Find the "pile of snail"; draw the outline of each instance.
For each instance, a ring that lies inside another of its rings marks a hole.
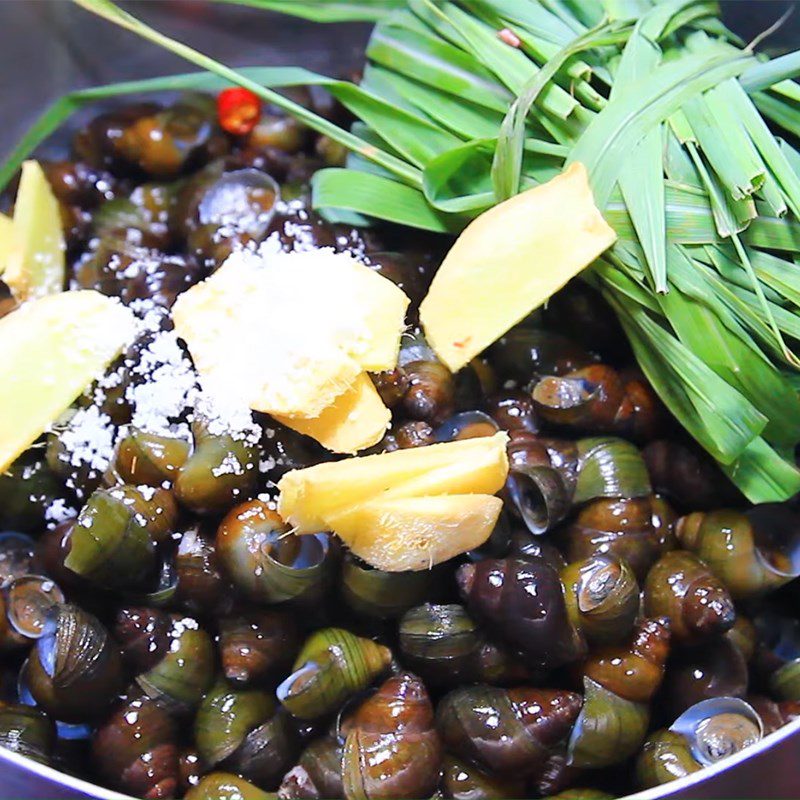
[[[446,242],[391,229],[355,229],[325,221],[310,211],[308,181],[317,167],[341,163],[345,153],[270,107],[252,133],[235,138],[219,130],[212,98],[189,95],[171,106],[133,105],[97,117],[77,135],[70,160],[44,163],[67,230],[71,284],[168,309],[181,291],[216,270],[233,248],[275,235],[286,248],[299,242],[353,250],[413,298],[397,369],[372,377],[394,421],[374,453],[508,431],[510,468],[500,523],[485,546],[426,572],[383,573],[357,560],[328,532],[296,538],[267,500],[282,473],[333,458],[314,442],[257,414],[265,435],[254,445],[194,421],[191,442],[134,428],[124,388],[136,382],[145,341],[137,341],[109,371],[117,377],[76,403],[108,414],[118,435],[112,463],[103,469],[74,463],[63,443],[69,419],[24,454],[0,480],[0,746],[138,798],[371,799],[610,798],[689,775],[752,744],[800,714],[800,621],[794,614],[800,581],[800,517],[793,503],[752,508],[681,432],[637,371],[610,310],[584,285],[571,285],[458,374],[449,373],[414,326],[416,310]],[[320,95],[298,98],[340,121],[344,112]],[[229,457],[264,469],[221,470]]]

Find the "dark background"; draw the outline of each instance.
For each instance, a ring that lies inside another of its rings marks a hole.
[[[195,68],[163,50],[72,5],[68,0],[0,0],[0,157],[4,156],[38,114],[54,99],[70,90],[114,81],[191,71]],[[233,5],[208,3],[203,0],[129,0],[122,5],[166,34],[184,41],[230,65],[298,65],[330,74],[341,74],[358,65],[370,25],[316,25],[297,19]],[[729,0],[721,3],[727,23],[747,39],[776,21],[787,9],[800,3],[783,0]],[[800,47],[800,8],[796,8],[787,23],[764,44],[770,49],[785,50]]]

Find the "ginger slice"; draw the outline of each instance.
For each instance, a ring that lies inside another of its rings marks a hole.
[[[342,394],[316,418],[287,417],[275,415],[276,420],[298,432],[312,437],[330,451],[337,453],[354,454],[377,443],[383,436],[391,420],[391,413],[382,401],[367,373],[362,373],[351,387]]]
[[[408,299],[398,287],[348,254],[322,249],[298,253],[235,252],[214,275],[180,295],[172,311],[176,331],[186,342],[205,388],[216,393],[233,393],[251,408],[282,417],[317,419],[343,394],[352,390],[363,371],[390,369],[396,362]]]
[[[0,245],[0,251],[5,253],[5,268],[3,279],[18,300],[23,301],[63,291],[65,279],[65,245],[58,202],[38,161],[30,160],[23,163],[18,191],[16,196],[13,220],[13,234],[7,250],[5,245]],[[0,237],[5,238],[6,231],[0,228]]]
[[[507,434],[500,432],[493,436],[462,440],[320,464],[305,469],[292,471],[283,476],[278,485],[280,492],[277,511],[299,534],[329,529],[333,516],[363,503],[385,496],[396,498],[412,491],[417,495],[478,493],[492,494],[502,486],[507,476],[508,466],[506,451]]]
[[[380,499],[368,502],[335,515],[330,520],[332,529],[348,546],[353,553],[377,569],[391,572],[427,569],[483,544],[492,533],[502,508],[502,500],[491,495],[467,494]]]
[[[2,372],[0,383],[0,472],[4,470],[52,424],[90,384],[102,374],[105,368],[136,335],[136,321],[132,313],[117,301],[91,289],[50,295],[24,304],[0,320],[0,368]]]
[[[576,162],[547,183],[519,194],[481,214],[461,234],[442,263],[420,308],[420,316],[428,342],[446,365],[455,372],[499,338],[591,263],[616,240],[616,235],[595,205],[584,166]]]

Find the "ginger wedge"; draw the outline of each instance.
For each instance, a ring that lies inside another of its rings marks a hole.
[[[575,163],[551,181],[524,192],[488,210],[473,221],[461,234],[442,263],[420,308],[420,316],[428,342],[448,367],[455,372],[495,341],[584,269],[615,241],[616,236],[595,205],[584,165]]]
[[[116,300],[91,290],[55,294],[27,303],[0,320],[0,449],[0,472],[4,470],[56,420],[135,336],[136,322],[133,314]]]
[[[354,454],[377,443],[383,436],[391,419],[391,413],[382,401],[367,373],[362,373],[351,388],[341,395],[316,418],[290,417],[275,415],[276,420],[298,432],[312,437],[330,451],[337,453]]]
[[[6,257],[3,279],[17,299],[21,301],[60,292],[64,289],[65,273],[65,247],[58,202],[38,161],[30,160],[23,163],[13,218],[13,239]]]
[[[322,249],[311,252],[282,253],[241,251],[232,254],[215,274],[180,295],[172,311],[176,331],[186,342],[205,388],[217,394],[233,394],[252,409],[284,417],[317,419],[342,395],[353,390],[363,371],[391,369],[396,363],[408,299],[398,287],[348,254]]]
[[[332,516],[389,493],[390,497],[408,496],[404,485],[411,484],[411,489],[416,495],[477,493],[493,494],[504,484],[508,470],[506,450],[507,434],[500,432],[491,437],[476,438],[320,464],[305,469],[292,471],[283,476],[278,485],[280,491],[278,513],[301,534],[329,529]],[[449,470],[446,482],[440,471]]]
[[[375,500],[335,515],[330,520],[332,529],[348,546],[353,553],[377,569],[391,572],[427,569],[483,544],[493,531],[502,507],[502,500],[491,495],[469,494],[396,498]]]

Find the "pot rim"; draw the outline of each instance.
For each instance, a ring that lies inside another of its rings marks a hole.
[[[757,743],[713,765],[671,782],[619,798],[618,800],[659,800],[712,779],[721,773],[745,761],[758,756],[792,736],[800,736],[800,717],[770,734]],[[88,797],[98,800],[137,800],[131,796],[94,784],[87,780],[67,774],[0,746],[0,763],[19,768],[23,771],[42,777],[51,782],[65,786]]]

